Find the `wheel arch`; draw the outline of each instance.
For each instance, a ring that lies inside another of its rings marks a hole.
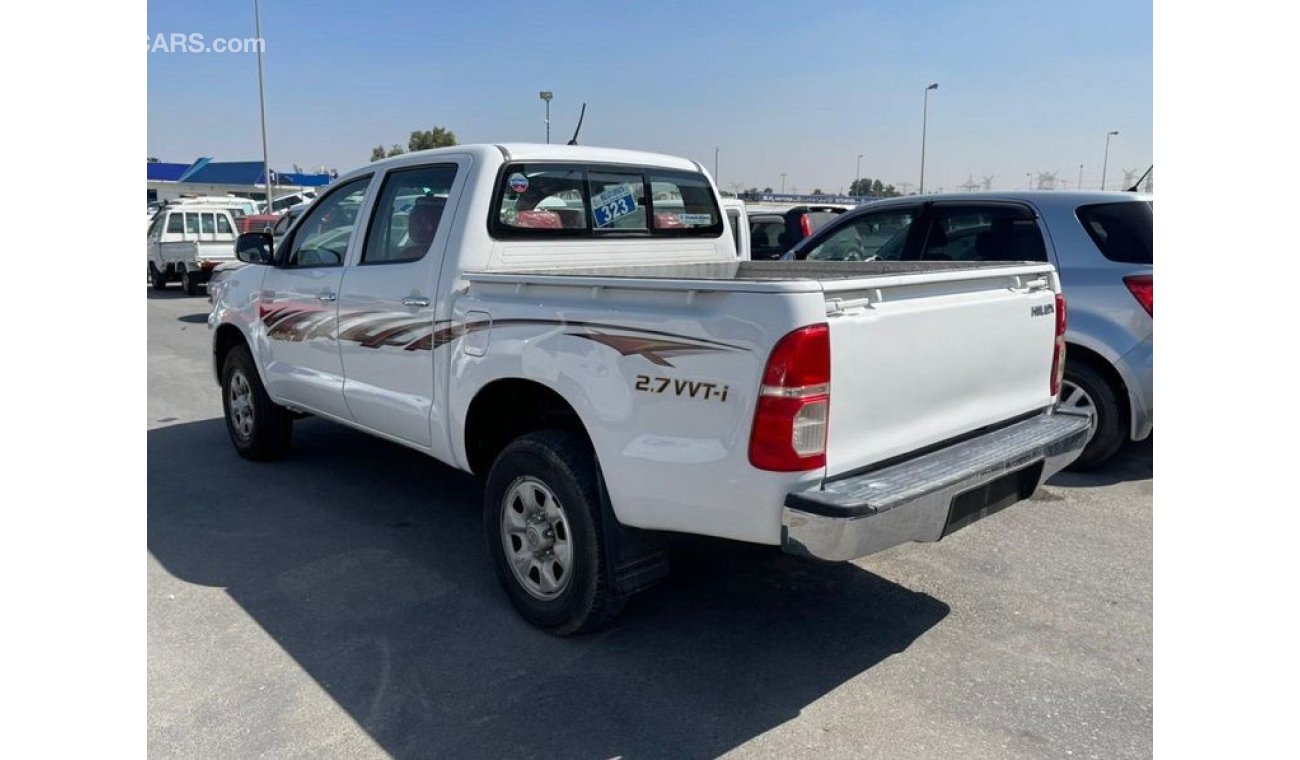
[[[580,436],[591,449],[595,458],[595,449],[586,426],[575,407],[557,391],[535,380],[515,377],[493,380],[479,389],[467,407],[463,432],[463,443],[466,463],[473,474],[483,477],[501,451],[513,440],[528,433],[544,429],[558,429],[570,431]]]
[[[1112,362],[1094,350],[1078,343],[1068,342],[1066,348],[1066,358],[1067,366],[1072,361],[1079,361],[1087,364],[1097,370],[1111,385],[1121,409],[1121,414],[1124,421],[1125,438],[1130,438],[1133,421],[1133,411],[1129,388],[1122,375]]]

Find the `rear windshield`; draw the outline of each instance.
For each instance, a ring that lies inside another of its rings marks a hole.
[[[702,174],[634,166],[537,163],[506,165],[498,181],[489,229],[495,237],[551,238],[556,237],[719,237],[723,231],[722,219],[711,187]]]
[[[1153,206],[1152,202],[1132,201],[1081,206],[1077,210],[1077,217],[1102,254],[1111,261],[1151,265],[1153,261]]]

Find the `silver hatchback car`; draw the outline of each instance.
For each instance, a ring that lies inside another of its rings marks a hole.
[[[1145,440],[1152,432],[1153,333],[1152,300],[1153,201],[1149,195],[1123,192],[1020,191],[909,196],[869,203],[844,214],[782,256],[787,260],[988,260],[1051,261],[1059,271],[1067,303],[1067,360],[1059,404],[1092,411],[1097,423],[1087,447],[1072,467],[1080,470],[1097,466],[1114,455],[1126,440]]]

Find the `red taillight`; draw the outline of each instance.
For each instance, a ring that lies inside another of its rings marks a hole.
[[[1055,297],[1055,341],[1050,380],[1050,394],[1054,397],[1059,394],[1064,371],[1066,347],[1065,342],[1065,336],[1067,325],[1067,310],[1066,301],[1063,295],[1058,293]]]
[[[1125,284],[1136,299],[1149,315],[1153,315],[1153,275],[1131,275],[1123,278]]]
[[[798,329],[784,336],[773,349],[763,373],[749,445],[749,460],[756,468],[772,471],[789,472],[815,469],[825,467],[827,431],[829,419],[830,355],[829,326],[823,323]]]
[[[810,215],[806,213],[800,216],[800,224],[802,236],[807,237],[812,234],[812,228]]]

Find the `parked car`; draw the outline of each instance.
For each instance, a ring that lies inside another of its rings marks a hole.
[[[721,203],[730,228],[738,259],[745,260],[751,259],[751,244],[749,220],[747,207],[744,201],[733,197],[722,197]]]
[[[224,262],[235,260],[234,245],[237,235],[234,217],[227,208],[209,204],[180,204],[167,206],[156,215],[147,230],[147,257],[149,280],[155,290],[163,290],[172,279],[179,279],[183,290],[187,295],[197,295],[199,288],[207,282],[214,268]]]
[[[1097,425],[1085,450],[1075,463],[1075,468],[1095,467],[1112,457],[1126,440],[1143,440],[1152,434],[1153,256],[1152,197],[1130,192],[1019,191],[912,196],[869,203],[841,217],[801,243],[785,257],[789,260],[883,261],[1044,261],[1056,265],[1069,305],[1065,375],[1061,405],[1094,413]]]
[[[747,208],[750,222],[750,257],[754,260],[771,260],[778,259],[802,240],[850,208],[846,206],[827,204],[823,205],[802,205],[789,207],[751,206]]]
[[[277,241],[268,232],[242,235],[235,250],[246,265],[227,275],[209,317],[213,366],[233,447],[244,458],[267,461],[287,453],[295,417],[306,412],[406,446],[484,478],[483,517],[488,550],[506,594],[523,618],[557,635],[591,630],[610,621],[627,596],[665,577],[668,560],[660,532],[693,533],[777,546],[794,555],[842,562],[909,541],[933,541],[1027,496],[1082,449],[1090,427],[1088,416],[1056,408],[1063,329],[1058,278],[1049,263],[965,262],[825,265],[737,261],[714,185],[692,160],[647,153],[572,145],[459,145],[384,159],[343,176]],[[655,199],[660,194],[681,202],[681,211],[665,212]]]

